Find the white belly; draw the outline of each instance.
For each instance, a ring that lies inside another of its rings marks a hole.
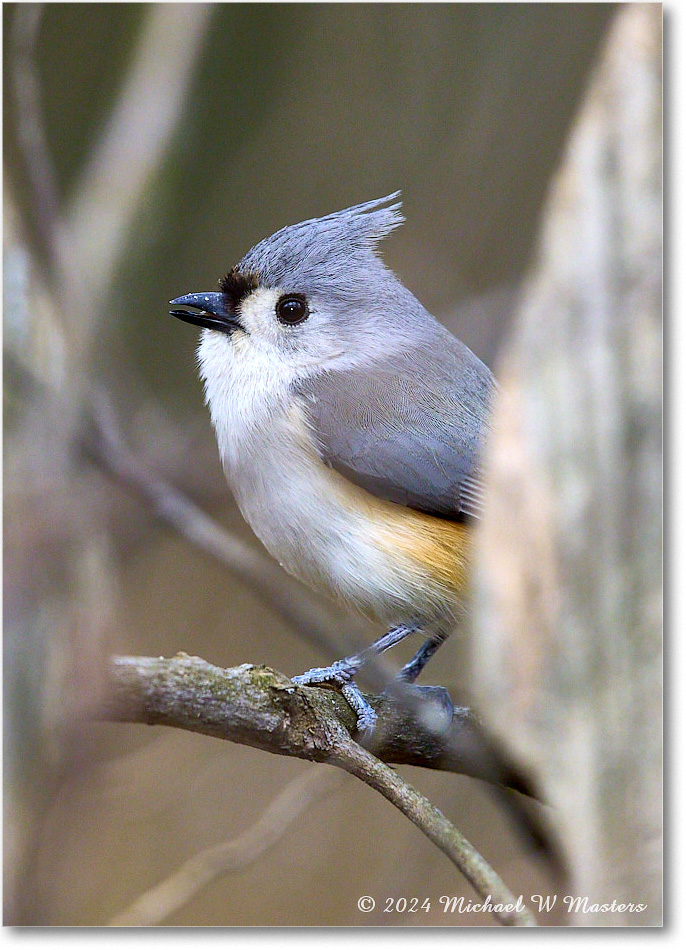
[[[440,577],[413,551],[416,514],[377,499],[322,463],[302,407],[289,395],[288,380],[265,375],[264,367],[251,368],[230,358],[227,346],[225,373],[206,376],[206,390],[225,472],[242,514],[262,543],[283,568],[312,588],[373,619],[390,624],[417,622],[428,626],[453,614],[458,600],[454,578]],[[209,333],[200,346],[201,363],[226,342]],[[424,549],[433,543],[429,537]]]
[[[454,614],[458,600],[452,576],[449,585],[437,576],[415,551],[414,538],[416,514],[378,500],[325,465],[316,453],[308,437],[309,445],[300,444],[294,452],[271,444],[267,451],[226,473],[242,513],[259,539],[286,570],[312,588],[377,621],[393,624],[416,622],[429,626]],[[390,526],[388,511],[395,521]],[[404,538],[398,537],[398,529],[404,532]]]

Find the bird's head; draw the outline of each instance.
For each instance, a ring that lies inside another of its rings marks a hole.
[[[199,357],[205,377],[208,373],[207,358],[211,353],[211,374],[224,352],[226,360],[249,359],[295,379],[351,360],[358,364],[391,344],[390,334],[395,336],[420,305],[382,261],[378,253],[378,242],[403,222],[397,193],[284,228],[255,245],[219,283],[219,292],[189,294],[173,300],[173,315],[204,328]]]

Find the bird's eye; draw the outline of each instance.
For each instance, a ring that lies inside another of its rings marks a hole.
[[[306,320],[309,315],[309,311],[305,297],[299,294],[289,294],[281,297],[276,304],[276,313],[277,317],[282,324],[289,325],[295,325],[301,323]]]

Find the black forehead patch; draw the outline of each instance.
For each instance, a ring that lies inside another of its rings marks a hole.
[[[259,287],[259,280],[258,275],[254,272],[240,272],[237,267],[233,267],[219,282],[220,291],[224,294],[227,299],[228,307],[231,312],[235,312],[242,300]]]

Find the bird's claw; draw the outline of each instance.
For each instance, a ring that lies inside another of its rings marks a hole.
[[[368,737],[373,732],[377,719],[377,714],[353,681],[354,677],[360,666],[359,662],[348,659],[342,659],[325,668],[314,668],[291,679],[298,686],[316,685],[330,683],[339,687],[344,697],[355,713],[357,718],[356,727],[357,732]]]
[[[356,715],[356,730],[362,739],[370,739],[377,724],[377,713],[364,697],[362,693],[353,680],[361,664],[353,658],[345,658],[323,668],[314,668],[291,679],[297,686],[318,685],[328,683],[337,686]],[[416,711],[431,731],[443,732],[452,722],[454,707],[448,690],[443,687],[418,685],[407,681],[407,677],[401,674],[384,692],[396,701],[402,702],[403,693],[407,698],[408,690],[415,698]]]
[[[365,739],[369,739],[373,733],[377,722],[377,715],[374,709],[366,700],[356,684],[350,682],[342,686],[341,690],[348,703],[356,714],[356,731]]]
[[[346,659],[339,660],[327,667],[319,668],[314,668],[292,678],[292,682],[299,686],[314,685],[325,683],[332,683],[341,687],[351,682],[359,667]]]

